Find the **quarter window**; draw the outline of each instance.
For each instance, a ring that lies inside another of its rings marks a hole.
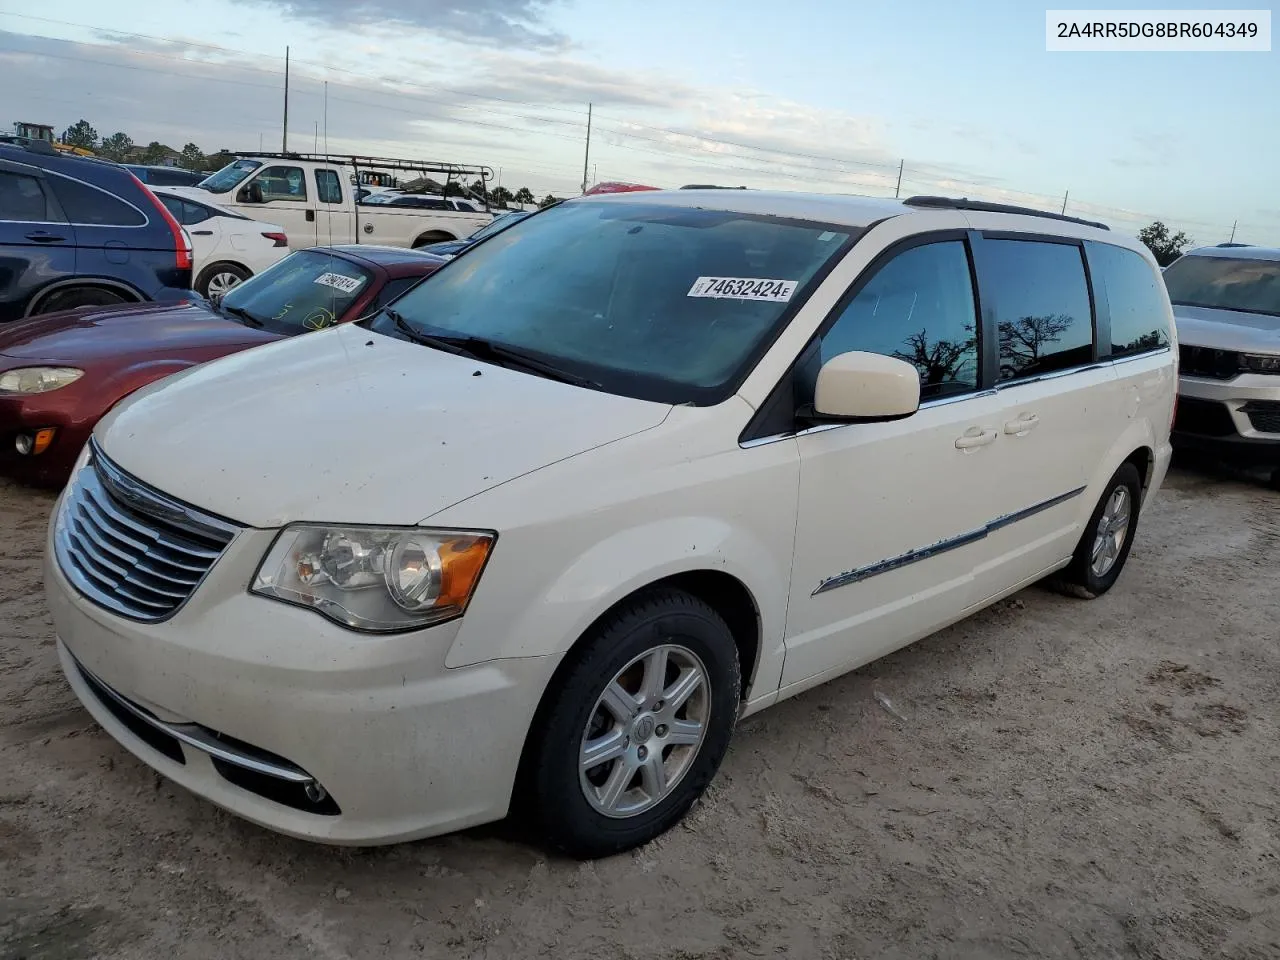
[[[181,222],[186,225],[197,224],[211,218],[214,214],[210,209],[199,204],[188,201],[184,201],[183,205],[184,211],[184,216]]]
[[[137,209],[107,192],[72,179],[58,176],[50,178],[50,183],[69,221],[74,224],[113,226],[144,226],[147,222],[146,217]]]
[[[1081,248],[1074,244],[992,239],[982,241],[978,263],[985,298],[990,293],[999,341],[999,380],[1004,381],[1033,377],[1091,362],[1093,358],[1093,316]]]
[[[258,176],[257,181],[261,187],[264,201],[280,200],[293,201],[306,201],[307,195],[304,173],[301,168],[289,166],[272,166],[267,168]]]
[[[48,222],[52,219],[48,210],[48,204],[39,182],[36,178],[24,175],[0,172],[0,220],[23,222]]]
[[[900,253],[877,271],[843,311],[821,341],[821,363],[848,351],[863,351],[889,356],[914,364],[920,375],[922,400],[972,391],[979,385],[979,339],[969,262],[964,243],[957,240],[917,246]]]
[[[1090,243],[1088,253],[1091,271],[1096,285],[1100,280],[1106,293],[1110,319],[1110,351],[1112,356],[1124,356],[1155,350],[1169,345],[1167,325],[1167,295],[1163,289],[1163,283],[1146,260],[1133,251],[1107,244]]]
[[[319,202],[330,204],[338,204],[342,202],[342,192],[339,177],[335,171],[326,169],[320,169],[315,171],[316,182]]]

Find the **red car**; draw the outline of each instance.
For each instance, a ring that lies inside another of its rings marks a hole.
[[[448,261],[418,250],[364,245],[313,248],[296,252],[231,290],[218,304],[202,300],[91,307],[50,314],[0,326],[0,473],[39,485],[62,486],[97,421],[120,400],[141,387],[186,368],[268,342],[369,316]]]

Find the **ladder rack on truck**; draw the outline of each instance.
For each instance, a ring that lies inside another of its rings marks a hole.
[[[487,165],[472,165],[433,161],[421,161],[360,155],[246,151],[235,154],[243,157],[303,161],[339,165],[348,165],[354,168],[358,180],[362,172],[390,171],[423,175],[433,174],[445,176],[444,187],[448,188],[455,180],[461,183],[465,182],[465,178],[478,179],[482,185],[482,199],[488,209],[488,196],[487,183],[495,178],[493,168]]]

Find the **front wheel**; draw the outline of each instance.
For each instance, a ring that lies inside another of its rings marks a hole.
[[[1064,591],[1086,599],[1093,599],[1108,591],[1116,582],[1128,557],[1136,531],[1142,492],[1141,481],[1137,468],[1131,463],[1125,463],[1116,472],[1107,485],[1086,527],[1070,564],[1054,582]]]
[[[703,601],[676,589],[657,589],[636,597],[601,623],[570,656],[572,660],[551,691],[531,743],[528,781],[536,819],[550,845],[577,857],[592,858],[615,854],[651,841],[679,821],[703,793],[722,760],[736,721],[740,687],[740,664],[734,638],[721,617]]]

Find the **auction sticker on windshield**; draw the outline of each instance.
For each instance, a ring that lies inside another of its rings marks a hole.
[[[699,277],[688,292],[687,297],[695,297],[785,302],[790,301],[798,281],[751,278]]]
[[[314,283],[333,287],[346,293],[352,293],[359,289],[364,282],[363,278],[355,278],[330,272],[321,275],[315,279]]]

